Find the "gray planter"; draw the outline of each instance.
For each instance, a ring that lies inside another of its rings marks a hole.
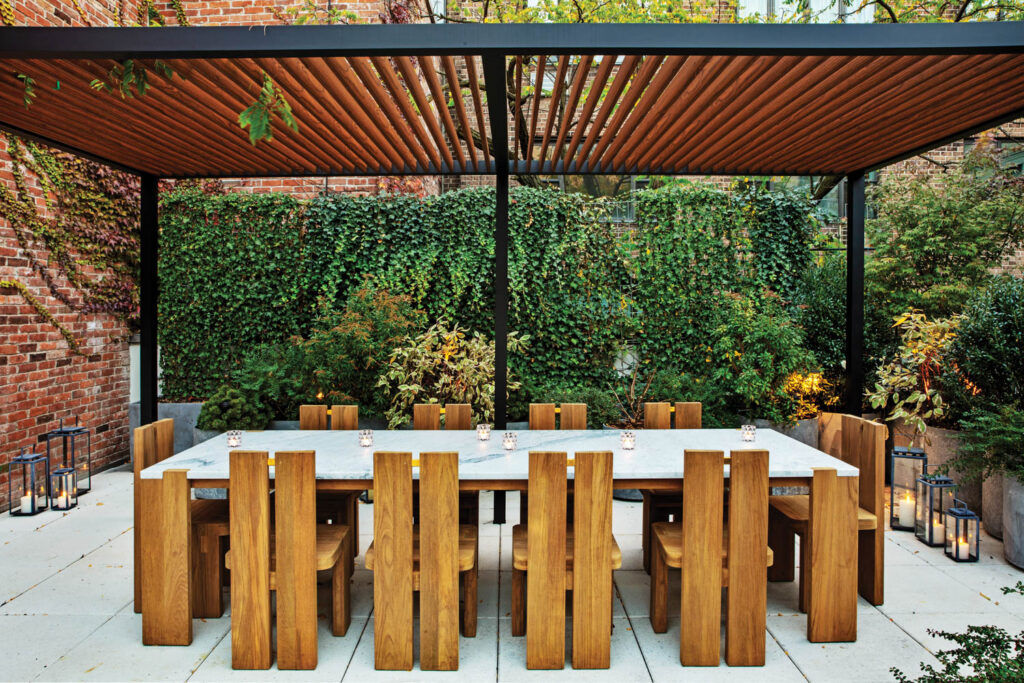
[[[202,402],[173,403],[161,402],[157,405],[158,419],[171,418],[175,420],[174,441],[174,452],[177,453],[188,448],[199,442],[194,440],[194,427],[202,406]],[[129,405],[129,435],[130,439],[129,452],[134,454],[134,429],[139,426],[140,405],[137,401]]]
[[[192,433],[193,435],[193,445],[197,445],[215,437],[223,432],[216,430],[205,430],[193,427]]]
[[[1005,476],[1003,484],[1003,498],[1002,527],[1005,559],[1019,568],[1024,569],[1024,484],[1011,476]]]
[[[982,519],[986,532],[998,539],[1003,539],[1002,521],[1004,476],[1000,474],[995,474],[986,479],[982,484]]]
[[[813,448],[818,448],[818,418],[814,418],[799,420],[792,427],[784,428],[763,419],[755,419],[754,424],[759,429],[770,429],[783,434]]]

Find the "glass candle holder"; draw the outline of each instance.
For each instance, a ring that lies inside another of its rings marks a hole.
[[[227,432],[227,444],[229,448],[237,448],[241,445],[242,433],[240,430],[231,430]]]
[[[502,439],[502,445],[505,450],[514,450],[517,445],[517,436],[515,432],[505,432]]]
[[[78,497],[75,469],[68,467],[54,469],[51,475],[50,500],[50,508],[54,510],[70,510],[76,506]]]
[[[635,448],[636,442],[636,436],[635,432],[627,430],[628,431],[622,431],[620,435],[620,441],[621,445],[624,450],[631,450]]]
[[[742,441],[747,442],[754,442],[756,435],[756,426],[752,424],[746,424],[741,426],[741,435]]]
[[[373,441],[373,430],[367,429],[363,430],[359,430],[358,435],[358,440],[359,446],[364,447],[372,447],[374,442]]]
[[[478,440],[483,441],[487,441],[490,439],[491,429],[491,424],[478,424],[476,428],[477,436]]]

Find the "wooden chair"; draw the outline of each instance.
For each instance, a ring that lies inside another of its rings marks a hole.
[[[580,403],[565,403],[557,407],[552,403],[531,403],[529,406],[528,425],[529,430],[556,430],[556,420],[560,429],[581,430],[587,430],[587,405]],[[528,515],[528,492],[520,492],[520,521],[526,520]],[[570,522],[572,519],[573,507],[570,502],[567,508]],[[569,496],[571,501],[572,494],[570,490]]]
[[[681,602],[680,662],[685,666],[718,666],[720,660],[721,588],[727,588],[726,613],[726,662],[731,666],[763,665],[765,660],[766,606],[766,573],[774,558],[768,543],[768,451],[732,451],[730,461],[728,521],[724,520],[724,454],[719,451],[685,451],[681,519],[677,522],[657,522],[652,526],[651,625],[656,634],[667,631],[668,567],[681,568]]]
[[[232,570],[231,605],[232,669],[268,669],[273,661],[270,591],[277,591],[277,659],[279,669],[315,669],[317,664],[317,571],[333,570],[331,629],[335,636],[345,636],[350,622],[350,561],[353,550],[351,528],[340,524],[316,524],[315,495],[315,453],[311,451],[276,452],[275,457],[275,480],[274,527],[271,526],[268,452],[234,451],[230,453],[230,507],[232,546],[226,558],[228,568]]]
[[[317,491],[316,496],[317,524],[334,523],[348,525],[353,531],[353,565],[350,570],[354,569],[354,557],[359,554],[359,500],[359,492]],[[326,405],[301,405],[299,412],[299,428],[303,430],[327,430],[329,425],[331,430],[359,430],[358,405],[332,405],[329,411]]]
[[[191,538],[190,567],[192,616],[196,618],[219,618],[223,613],[222,555],[226,550],[228,532],[228,502],[224,500],[189,500]],[[143,469],[171,457],[174,452],[174,419],[166,418],[135,429],[134,434],[134,529],[134,611],[141,614],[143,604],[142,571],[142,545],[140,535],[140,521],[142,517],[142,503],[140,474]]]
[[[612,534],[612,476],[613,456],[611,452],[579,452],[572,463],[575,469],[573,501],[575,524],[567,522],[567,454],[563,452],[529,452],[529,486],[530,495],[527,523],[513,526],[512,635],[527,637],[527,669],[562,669],[565,661],[565,591],[573,591],[572,668],[608,668],[610,664],[610,638],[612,623],[612,572],[622,566],[621,552]]]
[[[645,403],[644,420],[644,429],[670,429],[672,425],[672,413],[675,413],[675,429],[702,429],[702,404],[698,402],[677,402],[672,406],[666,402],[657,403]],[[642,520],[642,546],[643,568],[650,574],[650,548],[651,526],[656,522],[669,520],[671,515],[679,513],[682,498],[676,494],[646,490],[642,490],[643,501]]]
[[[448,404],[442,409],[439,404],[415,404],[413,416],[413,430],[441,430],[441,414],[445,415],[445,430],[472,430],[472,408],[470,404]],[[460,523],[474,525],[479,524],[479,492],[459,492]],[[414,491],[414,509],[419,510],[418,498]]]
[[[420,592],[420,667],[424,670],[458,670],[459,576],[462,580],[461,633],[467,637],[475,637],[477,624],[478,543],[476,526],[458,524],[458,453],[422,453],[419,460],[420,524],[414,525],[411,515],[413,485],[411,453],[375,452],[374,457],[374,487],[376,494],[374,517],[374,540],[366,551],[365,567],[374,572],[375,666],[377,670],[411,670],[413,663],[413,592]]]
[[[857,577],[858,593],[874,606],[884,603],[884,470],[886,426],[855,416],[823,412],[819,418],[819,449],[860,469],[856,494],[859,504],[857,516],[858,543],[857,556]],[[807,573],[811,566],[812,543],[807,533],[814,491],[809,495],[771,496],[770,530],[772,546],[778,554],[778,560],[769,575],[770,581],[792,581],[794,577],[794,535],[801,537],[799,610],[808,611],[812,580]]]

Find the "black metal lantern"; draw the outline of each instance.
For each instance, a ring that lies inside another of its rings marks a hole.
[[[916,507],[916,481],[927,472],[927,456],[923,450],[917,448],[895,447],[892,452],[891,473],[890,511],[891,511],[890,525],[893,530],[906,530],[911,531],[915,530]]]
[[[945,532],[945,554],[956,562],[978,562],[980,553],[980,519],[977,514],[968,509],[965,503],[955,498],[955,505],[946,511]]]
[[[62,467],[72,469],[76,472],[77,495],[82,495],[91,491],[91,435],[90,430],[78,424],[78,416],[74,417],[74,425],[65,426],[63,417],[61,418],[59,429],[48,432],[45,436],[46,440],[47,458],[51,456],[51,440],[60,440],[63,454]],[[80,441],[84,438],[85,444],[85,451],[81,449]]]
[[[916,497],[915,534],[918,539],[930,546],[943,546],[945,542],[945,512],[953,506],[956,485],[949,477],[938,475],[924,475],[917,480]]]
[[[23,448],[19,455],[12,457],[9,465],[8,488],[9,514],[15,516],[32,516],[48,508],[47,486],[49,479],[49,460],[44,454],[31,452]]]
[[[78,489],[76,479],[76,470],[69,467],[61,467],[52,470],[50,481],[50,506],[53,510],[62,511],[73,509],[77,504]]]

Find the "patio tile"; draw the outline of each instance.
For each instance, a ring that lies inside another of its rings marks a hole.
[[[459,637],[459,670],[449,672],[425,671],[419,670],[419,622],[415,619],[413,631],[414,667],[412,671],[375,671],[374,666],[374,646],[373,619],[371,618],[360,639],[343,680],[360,681],[371,679],[375,681],[473,681],[494,680],[497,669],[497,648],[496,644],[498,619],[482,619],[478,621],[476,638]]]
[[[718,667],[682,667],[679,659],[680,621],[678,617],[669,619],[667,633],[659,634],[653,633],[648,619],[632,620],[648,668],[654,681],[675,681],[682,680],[717,681],[754,680],[768,682],[805,681],[804,677],[771,635],[766,633],[766,655],[764,667],[729,667],[724,663],[725,640],[723,627],[721,650],[723,659]]]
[[[806,637],[806,620],[804,616],[768,616],[768,630],[809,681],[847,681],[856,682],[893,680],[889,668],[894,665],[902,665],[909,674],[916,674],[921,661],[934,661],[930,654],[917,642],[883,614],[876,611],[858,612],[858,640],[853,643],[810,643]]]
[[[43,672],[68,649],[85,639],[110,617],[94,615],[82,615],[61,617],[59,624],[59,638],[54,637],[57,621],[54,617],[46,615],[17,616],[3,615],[0,619],[0,680],[26,681]]]
[[[220,641],[191,677],[191,681],[340,681],[344,675],[357,645],[363,634],[368,619],[364,617],[353,617],[348,633],[343,637],[335,637],[331,634],[328,620],[321,618],[318,625],[317,669],[304,671],[279,670],[275,661],[269,670],[232,670],[231,665],[231,643],[230,630]]]
[[[929,634],[928,629],[950,632],[961,632],[966,630],[968,626],[993,626],[1002,628],[1012,635],[1024,632],[1024,617],[1008,613],[1004,614],[987,613],[979,614],[915,614],[907,613],[893,615],[893,620],[898,626],[931,652],[935,653],[940,650],[955,649],[956,645],[950,641]],[[903,668],[902,663],[896,663]]]
[[[145,647],[140,645],[141,631],[141,616],[133,613],[129,608],[110,619],[49,666],[36,680],[45,681],[69,681],[186,680],[204,661],[209,654],[230,629],[230,620],[225,617],[214,620],[193,620],[194,643],[187,647]]]
[[[640,617],[645,618],[649,617],[650,576],[640,568],[639,570],[618,570],[613,573],[614,583],[627,615],[635,619]],[[675,612],[672,612],[672,605],[673,601],[670,594],[669,616],[678,616],[679,605],[678,596],[675,602]]]
[[[481,570],[496,570],[500,569],[499,564],[501,537],[496,534],[487,536],[481,535],[479,538],[479,566]],[[493,527],[495,525],[481,525]]]
[[[566,639],[566,662],[564,670],[526,670],[526,637],[512,637],[511,632],[511,620],[499,619],[500,628],[498,648],[498,681],[564,680],[570,678],[575,681],[603,680],[620,682],[633,681],[651,681],[644,661],[644,657],[628,619],[622,618],[613,618],[613,630],[611,638],[611,667],[606,670],[574,670],[571,666],[571,618],[567,618]]]
[[[886,603],[878,609],[887,614],[914,612],[925,613],[981,613],[1002,611],[982,594],[980,590],[971,588],[950,577],[947,567],[892,565],[887,564],[885,569]]]

